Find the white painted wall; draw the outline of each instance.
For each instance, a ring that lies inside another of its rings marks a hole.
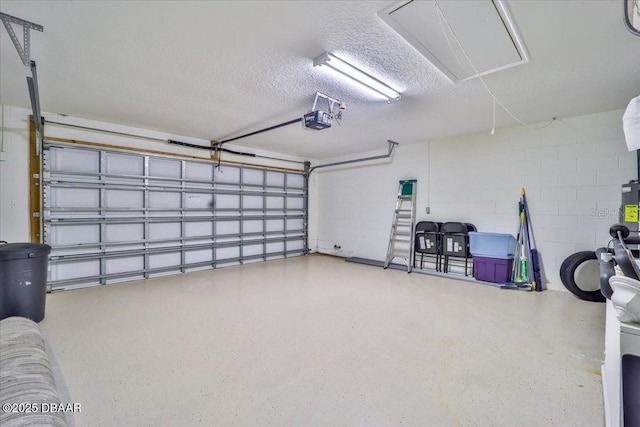
[[[309,186],[317,190],[317,197],[310,199],[311,208],[317,209],[318,236],[310,234],[309,246],[319,252],[348,257],[353,256],[375,259],[384,259],[388,242],[390,227],[399,186],[399,179],[417,179],[417,202],[423,212],[426,205],[426,189],[423,184],[427,182],[428,166],[423,160],[427,159],[427,144],[412,144],[396,148],[391,158],[331,168],[329,173],[326,169],[319,169],[311,174]],[[383,145],[380,150],[363,154],[356,158],[387,154],[387,147]],[[350,158],[341,158],[321,163],[345,160]],[[336,244],[343,248],[339,250],[333,250]]]
[[[535,240],[541,255],[545,278],[549,289],[565,290],[559,278],[559,267],[565,258],[576,251],[591,250],[608,244],[608,227],[617,221],[620,202],[620,185],[637,178],[636,154],[627,151],[622,130],[622,110],[618,110],[546,123],[497,130],[495,135],[484,133],[402,146],[398,148],[391,161],[352,168],[326,169],[315,172],[311,183],[318,188],[319,199],[313,200],[318,206],[318,235],[310,238],[310,246],[315,242],[319,252],[384,260],[399,178],[418,178],[417,219],[422,220],[471,222],[480,230],[516,234],[518,227],[517,204],[522,186],[526,188]],[[342,247],[338,252],[332,248],[336,243]],[[427,206],[431,208],[431,214],[424,213]]]
[[[9,242],[29,242],[29,236],[29,143],[28,118],[29,114],[28,110],[14,108],[2,105],[2,128],[0,134],[0,181],[0,239]]]

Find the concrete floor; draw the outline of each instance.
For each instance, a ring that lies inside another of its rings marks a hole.
[[[75,415],[77,426],[185,426],[189,425],[286,426],[600,426],[604,424],[600,369],[604,346],[604,304],[588,303],[562,292],[530,293],[350,263],[335,257],[313,255],[302,257],[66,292],[48,295],[46,317],[41,323],[67,382],[73,402],[82,403],[82,412]]]

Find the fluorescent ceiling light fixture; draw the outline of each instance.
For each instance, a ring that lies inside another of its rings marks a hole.
[[[401,99],[401,94],[380,81],[361,70],[338,58],[330,53],[327,52],[314,59],[314,66],[326,66],[348,77],[364,86],[382,96],[386,98],[388,103],[396,102]]]

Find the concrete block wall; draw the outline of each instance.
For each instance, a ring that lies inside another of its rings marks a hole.
[[[317,251],[347,256],[357,256],[379,260],[384,259],[397,188],[397,180],[410,177],[418,178],[417,220],[473,222],[480,231],[516,234],[518,227],[518,201],[522,188],[526,188],[535,240],[541,255],[545,280],[549,289],[564,290],[559,278],[559,267],[565,258],[576,251],[595,249],[608,243],[608,226],[618,221],[621,185],[637,177],[636,154],[627,151],[622,130],[622,110],[497,130],[494,136],[487,132],[403,146],[399,148],[392,161],[382,164],[318,173],[316,184],[319,188]],[[333,249],[334,243],[341,246],[340,252]]]

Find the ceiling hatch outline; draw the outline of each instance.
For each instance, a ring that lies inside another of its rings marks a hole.
[[[433,0],[427,1],[401,0],[378,12],[378,16],[417,50],[439,70],[453,82],[463,81],[527,63],[531,60],[527,49],[508,8],[503,0]]]

